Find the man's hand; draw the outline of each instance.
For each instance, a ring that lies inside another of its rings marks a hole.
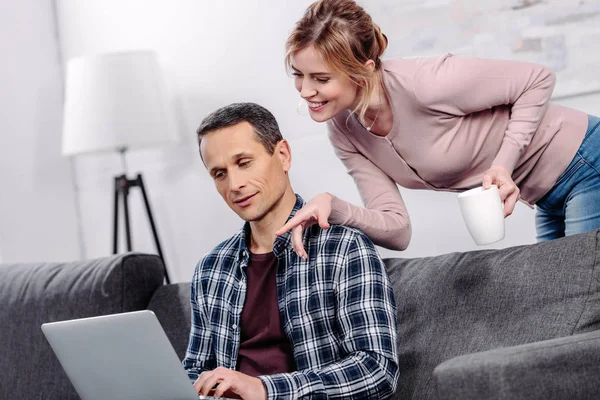
[[[489,189],[492,184],[498,185],[498,187],[501,199],[504,205],[504,216],[506,217],[512,214],[516,204],[520,197],[520,191],[519,189],[512,179],[510,173],[503,167],[499,165],[492,165],[484,174],[482,185],[484,189]]]
[[[245,400],[267,400],[267,393],[261,380],[224,367],[219,367],[211,371],[206,371],[202,373],[194,383],[194,388],[199,395],[219,397],[236,397]]]

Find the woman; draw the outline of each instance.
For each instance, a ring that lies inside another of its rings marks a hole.
[[[302,230],[315,223],[326,229],[332,223],[360,228],[378,245],[401,251],[408,246],[411,235],[410,219],[396,184],[409,188],[459,192],[480,185],[487,189],[492,183],[498,186],[504,205],[505,216],[510,216],[519,198],[531,207],[536,204],[536,226],[538,242],[600,228],[600,119],[572,109],[548,103],[555,84],[555,75],[544,66],[527,63],[456,56],[448,54],[435,58],[380,60],[387,46],[387,39],[365,11],[352,0],[322,0],[311,4],[288,38],[286,64],[294,77],[296,88],[308,105],[311,118],[318,122],[327,122],[329,137],[337,153],[358,186],[365,208],[355,206],[328,193],[318,194],[278,231],[278,236],[292,229],[293,245],[299,256],[306,257],[301,241]]]

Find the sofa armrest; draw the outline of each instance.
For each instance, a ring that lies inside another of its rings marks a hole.
[[[436,386],[437,398],[444,399],[478,400],[483,399],[545,399],[592,399],[597,397],[600,391],[600,330],[556,339],[510,347],[502,348],[455,357],[442,363],[436,367],[433,373]]]
[[[148,305],[148,309],[153,311],[157,317],[166,334],[180,359],[183,360],[186,352],[190,335],[191,321],[190,282],[165,285],[158,288],[153,295]]]

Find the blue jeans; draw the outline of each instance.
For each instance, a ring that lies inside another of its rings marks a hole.
[[[535,222],[538,242],[549,240],[594,230],[600,227],[600,117],[588,115],[588,129],[584,139],[573,160],[547,194],[536,203],[536,209]]]

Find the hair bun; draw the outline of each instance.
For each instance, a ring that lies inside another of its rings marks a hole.
[[[377,24],[373,23],[374,32],[375,34],[375,38],[377,42],[379,50],[377,56],[377,57],[381,57],[387,48],[388,42],[387,35],[383,34],[380,28]]]

